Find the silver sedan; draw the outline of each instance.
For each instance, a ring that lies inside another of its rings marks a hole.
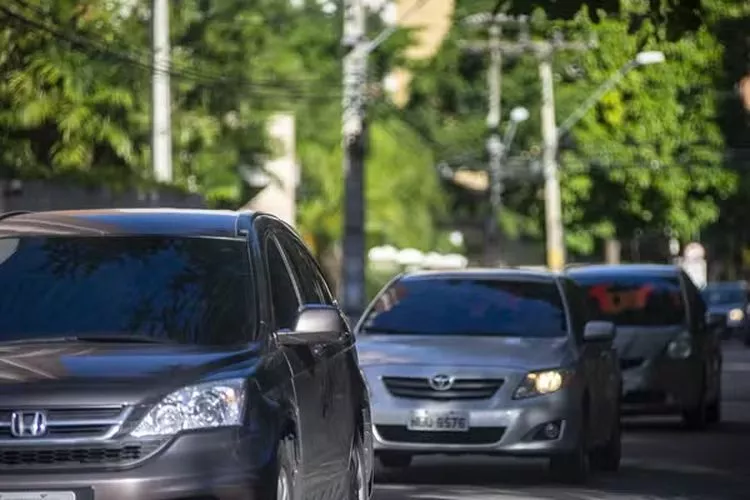
[[[568,278],[548,273],[509,270],[451,272],[423,272],[399,276],[386,286],[369,306],[355,329],[361,366],[370,386],[375,452],[384,466],[407,467],[415,454],[478,454],[549,457],[552,471],[563,480],[583,481],[591,466],[600,470],[617,470],[620,460],[619,398],[621,381],[619,368],[612,345],[614,326],[606,322],[588,322],[585,297],[581,289]]]

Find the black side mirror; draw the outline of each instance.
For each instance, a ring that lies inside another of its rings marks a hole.
[[[300,308],[294,328],[290,330],[282,330],[277,332],[276,337],[279,344],[288,346],[317,344],[334,342],[342,340],[345,327],[342,319],[336,307],[325,305],[307,305]]]
[[[605,321],[590,321],[585,326],[583,338],[585,342],[610,342],[614,340],[616,331],[616,327],[613,323]]]
[[[714,314],[710,312],[706,312],[705,317],[705,324],[707,329],[711,331],[721,328],[723,325],[723,320],[721,316]]]

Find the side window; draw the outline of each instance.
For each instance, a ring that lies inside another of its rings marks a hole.
[[[275,325],[276,329],[288,329],[293,328],[300,305],[297,293],[280,249],[278,245],[273,238],[267,237],[265,241],[265,248],[268,277],[270,286]]]
[[[586,324],[589,320],[588,306],[585,299],[585,295],[582,289],[570,279],[563,279],[562,281],[571,315],[571,320],[575,333],[577,339],[582,339],[584,329]]]
[[[686,289],[688,302],[687,308],[693,316],[691,319],[694,325],[702,327],[705,323],[705,319],[707,308],[704,300],[698,289],[690,277],[685,273],[681,273],[683,283]]]
[[[284,248],[291,261],[300,290],[302,294],[304,303],[311,304],[331,304],[330,295],[328,292],[326,284],[321,275],[315,263],[307,250],[293,238],[289,237],[282,237]]]

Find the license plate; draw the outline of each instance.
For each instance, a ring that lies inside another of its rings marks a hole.
[[[50,491],[35,491],[33,492],[0,492],[0,500],[76,500],[76,495],[72,492]]]
[[[470,429],[469,414],[465,412],[450,411],[446,412],[420,410],[412,413],[407,424],[407,429],[413,431],[444,432],[465,432]]]

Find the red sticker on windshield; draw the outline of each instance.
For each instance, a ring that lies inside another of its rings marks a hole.
[[[640,310],[646,307],[649,298],[654,289],[653,285],[646,285],[633,290],[619,291],[611,291],[609,285],[599,285],[591,288],[589,292],[590,296],[597,301],[599,310],[605,314],[617,314],[623,311],[630,310]]]

